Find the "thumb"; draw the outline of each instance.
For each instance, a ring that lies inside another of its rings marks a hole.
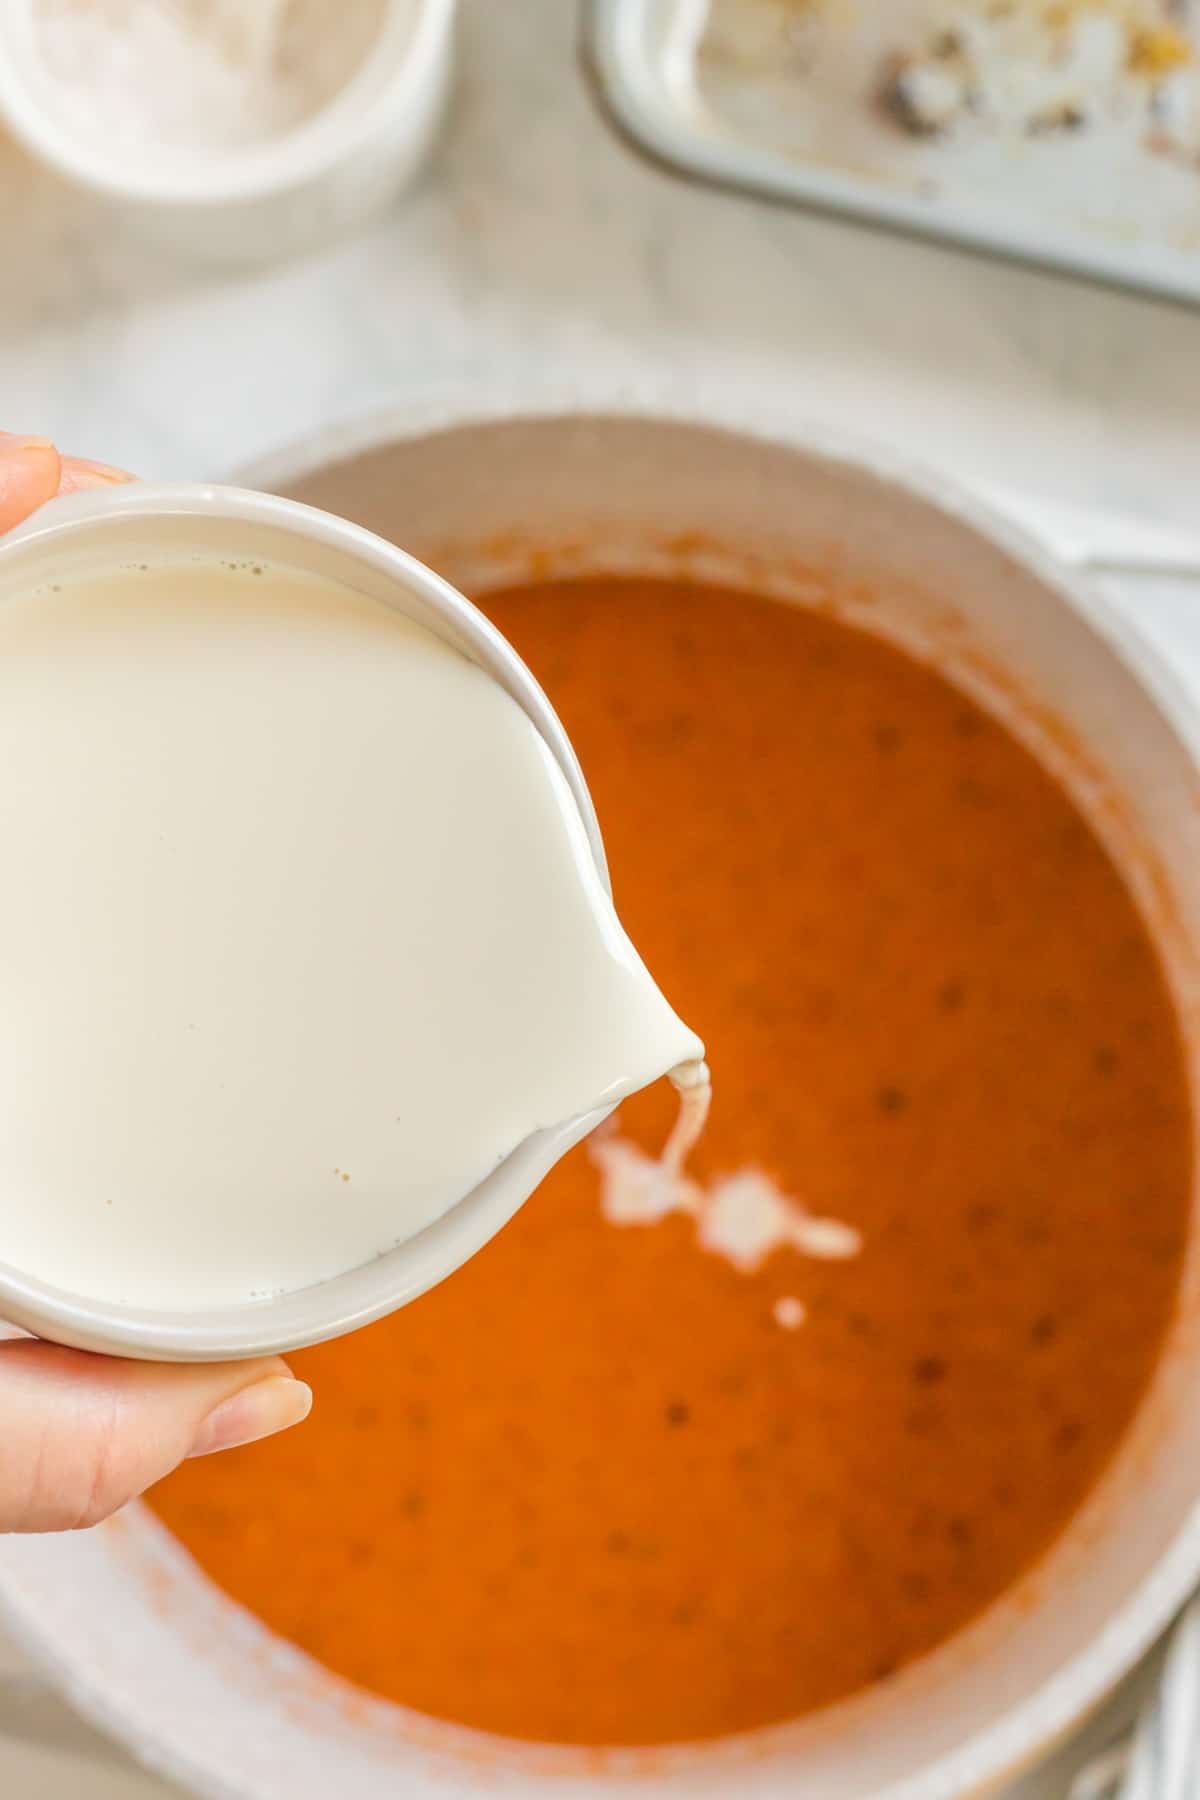
[[[234,1364],[162,1365],[92,1355],[30,1340],[0,1343],[0,1531],[45,1531],[73,1529],[97,1523],[172,1470],[182,1459],[256,1440],[301,1421],[310,1410],[311,1392],[278,1357]]]
[[[0,432],[0,534],[12,528],[57,494],[62,471],[59,453],[50,441],[42,438],[19,437]]]

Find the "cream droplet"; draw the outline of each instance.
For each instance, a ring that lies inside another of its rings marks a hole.
[[[842,1222],[813,1215],[798,1200],[782,1192],[763,1171],[748,1169],[714,1180],[706,1189],[685,1174],[686,1160],[704,1124],[710,1091],[705,1082],[680,1083],[677,1070],[672,1076],[682,1094],[680,1113],[662,1156],[655,1159],[622,1136],[614,1123],[592,1136],[589,1152],[601,1175],[601,1207],[607,1221],[620,1225],[650,1225],[676,1212],[695,1218],[698,1245],[747,1273],[757,1272],[775,1250],[789,1246],[802,1255],[821,1260],[842,1260],[857,1256],[863,1244],[859,1232]]]

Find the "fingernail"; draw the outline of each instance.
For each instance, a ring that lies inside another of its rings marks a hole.
[[[126,472],[101,464],[78,458],[67,458],[62,460],[58,490],[60,496],[107,485],[121,485],[129,483],[132,479]]]
[[[79,474],[99,481],[120,484],[131,482],[132,477],[124,470],[85,458],[69,457],[64,459],[64,470]]]
[[[245,1445],[282,1431],[301,1422],[311,1410],[312,1392],[306,1384],[288,1375],[280,1375],[260,1380],[218,1405],[202,1424],[189,1455],[197,1457]]]

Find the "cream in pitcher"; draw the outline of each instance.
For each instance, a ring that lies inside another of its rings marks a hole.
[[[704,1049],[661,996],[614,913],[563,771],[530,718],[491,676],[419,624],[336,581],[263,562],[167,557],[71,574],[7,594],[0,610],[0,824],[8,874],[0,889],[0,1239],[7,1264],[96,1301],[138,1306],[215,1307],[305,1287],[376,1257],[445,1214],[532,1133],[606,1106],[677,1066],[698,1064]]]

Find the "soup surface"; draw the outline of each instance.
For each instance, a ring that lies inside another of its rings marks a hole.
[[[1096,1481],[1144,1390],[1173,1304],[1185,1238],[1192,1137],[1176,1023],[1153,950],[1119,876],[1065,794],[1009,734],[940,678],[885,644],[820,616],[720,590],[614,579],[489,595],[485,606],[541,676],[578,749],[604,825],[622,916],[651,966],[708,1041],[716,1093],[697,1178],[761,1169],[810,1209],[858,1228],[861,1254],[836,1263],[781,1250],[750,1272],[700,1248],[691,1218],[621,1228],[605,1221],[587,1146],[561,1165],[508,1229],[455,1277],[387,1322],[293,1359],[318,1398],[305,1428],[251,1449],[187,1464],[155,1493],[155,1507],[225,1590],[350,1681],[436,1716],[527,1739],[640,1744],[723,1735],[795,1716],[886,1677],[969,1620],[1045,1550]],[[622,1109],[622,1132],[655,1150],[669,1127],[673,1099],[656,1091]]]

